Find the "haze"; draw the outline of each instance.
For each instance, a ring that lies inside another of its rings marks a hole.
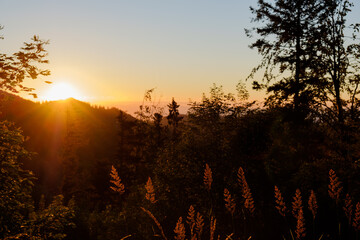
[[[4,27],[2,34],[5,39],[1,41],[2,48],[11,53],[19,49],[24,41],[28,41],[35,34],[50,41],[48,48],[50,64],[47,66],[52,72],[51,76],[43,79],[55,82],[65,82],[70,84],[81,93],[84,100],[93,104],[119,107],[132,113],[142,100],[145,90],[155,88],[158,100],[168,104],[173,96],[182,106],[188,103],[189,99],[196,100],[200,98],[202,92],[207,92],[213,83],[224,86],[225,91],[234,92],[237,82],[246,78],[252,68],[258,64],[260,59],[256,51],[247,47],[253,41],[245,36],[244,29],[253,26],[249,6],[257,3],[253,0],[237,1],[233,0],[223,1],[189,1],[153,1],[143,0],[121,1],[91,1],[87,0],[73,1],[47,1],[43,0],[23,1],[1,1],[0,22]],[[44,97],[50,86],[37,79],[28,85],[35,87],[41,101]],[[250,98],[260,100],[264,97],[264,93],[251,91]],[[359,6],[355,6],[349,18],[360,15]]]

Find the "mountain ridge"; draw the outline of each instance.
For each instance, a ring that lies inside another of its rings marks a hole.
[[[90,171],[94,171],[95,166],[99,159],[111,159],[116,158],[118,149],[117,144],[118,131],[117,118],[121,112],[129,120],[135,120],[135,118],[117,108],[107,108],[99,106],[92,106],[88,103],[77,100],[73,98],[55,101],[47,101],[40,103],[25,99],[13,94],[2,91],[0,94],[0,120],[7,120],[15,123],[16,126],[21,128],[26,139],[26,148],[30,151],[35,153],[32,160],[24,160],[23,163],[25,168],[33,171],[37,177],[41,187],[37,190],[39,193],[51,191],[55,194],[59,191],[63,184],[61,179],[63,179],[64,155],[68,146],[74,147],[76,153],[78,162],[89,167]],[[76,142],[80,142],[79,146],[75,146]]]

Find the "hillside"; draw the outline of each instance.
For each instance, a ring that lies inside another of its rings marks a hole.
[[[116,119],[121,111],[115,108],[108,109],[101,107],[94,107],[87,103],[72,99],[40,103],[36,103],[2,91],[1,96],[0,119],[15,122],[16,126],[20,127],[27,138],[27,149],[36,153],[31,161],[24,160],[24,164],[25,168],[32,170],[38,178],[39,188],[38,193],[49,192],[56,195],[66,184],[63,179],[63,171],[68,163],[63,162],[64,155],[75,154],[82,172],[87,171],[85,175],[91,176],[94,171],[102,171],[96,165],[99,160],[109,160],[115,157],[117,153],[117,136],[118,132],[117,128]],[[134,119],[129,115],[125,114],[130,119]],[[100,181],[94,181],[95,186]],[[107,172],[103,175],[108,176]]]

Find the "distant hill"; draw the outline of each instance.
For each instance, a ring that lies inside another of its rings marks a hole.
[[[90,176],[92,171],[97,171],[96,166],[98,161],[110,161],[117,155],[117,139],[118,131],[116,121],[117,116],[120,114],[121,110],[114,108],[94,107],[87,103],[72,99],[39,103],[24,99],[15,95],[4,92],[0,92],[0,119],[12,121],[23,130],[24,136],[28,137],[27,143],[27,148],[31,151],[36,153],[31,161],[24,161],[25,167],[35,172],[41,187],[46,189],[38,189],[39,192],[45,192],[42,190],[57,192],[61,186],[62,172],[63,167],[62,157],[69,148],[76,150],[77,161],[85,167],[84,169],[89,169]],[[135,120],[132,116],[125,113],[125,116]]]

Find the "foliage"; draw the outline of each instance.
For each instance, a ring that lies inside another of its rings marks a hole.
[[[352,41],[346,40],[345,29],[350,27],[347,24],[347,16],[353,6],[351,2],[347,0],[333,0],[325,3],[325,11],[321,14],[320,19],[322,23],[319,29],[322,34],[322,47],[320,50],[321,56],[318,60],[318,66],[315,70],[323,74],[322,79],[326,84],[320,88],[326,92],[322,94],[323,106],[327,106],[327,102],[331,102],[333,106],[333,118],[340,123],[340,130],[343,131],[343,126],[345,118],[344,109],[344,102],[346,97],[340,95],[346,91],[345,85],[349,87],[347,90],[350,91],[350,98],[356,98],[357,94],[350,89],[354,82],[354,79],[351,73],[353,70],[359,67],[355,61],[350,64],[353,52],[349,49],[359,47],[359,44],[352,39]]]
[[[102,239],[106,240],[119,239],[126,234],[126,218],[123,212],[117,208],[111,205],[107,205],[105,209],[101,211],[93,211],[89,216],[88,222],[90,235],[91,239]]]
[[[30,44],[25,42],[21,50],[17,52],[10,55],[4,53],[0,53],[0,89],[5,90],[16,93],[20,91],[24,91],[31,92],[35,89],[29,88],[23,85],[23,81],[27,78],[35,79],[41,76],[46,76],[50,75],[50,71],[39,68],[39,65],[48,63],[47,58],[46,60],[47,52],[44,47],[50,42],[48,41],[41,40],[38,36],[34,36],[31,40]],[[35,97],[36,97],[36,93],[29,93]],[[51,82],[45,81],[49,84]],[[3,28],[0,26],[0,30]]]
[[[67,235],[68,228],[74,227],[73,219],[74,217],[74,202],[70,201],[68,206],[63,206],[63,195],[56,196],[51,204],[46,209],[43,197],[38,211],[34,211],[34,207],[32,194],[35,178],[31,171],[23,169],[22,162],[27,162],[32,155],[24,148],[25,140],[20,129],[15,127],[14,123],[3,121],[0,124],[0,169],[1,173],[0,178],[0,239],[64,239]],[[0,52],[0,89],[16,93],[20,91],[32,92],[34,89],[23,86],[23,81],[27,78],[35,79],[41,76],[46,76],[50,74],[50,70],[43,70],[38,67],[42,64],[49,62],[45,59],[48,52],[43,48],[49,42],[40,40],[38,36],[34,36],[31,43],[25,43],[21,50],[9,56]],[[28,93],[35,97],[36,93]]]
[[[248,101],[249,94],[241,81],[236,86],[237,94],[225,93],[221,86],[213,85],[200,101],[190,103],[187,115],[180,114],[179,105],[174,99],[169,103],[167,117],[154,97],[154,89],[146,90],[143,102],[135,118],[118,110],[96,108],[78,101],[37,104],[5,102],[4,117],[21,123],[30,138],[31,147],[39,152],[36,164],[26,164],[39,176],[34,195],[36,211],[31,197],[33,175],[18,163],[30,155],[23,148],[24,140],[19,130],[7,122],[2,122],[1,139],[1,192],[0,203],[1,225],[0,238],[75,239],[114,239],[125,238],[140,239],[169,238],[182,239],[281,239],[297,239],[339,236],[347,240],[358,233],[360,219],[360,183],[359,178],[360,160],[359,83],[359,48],[354,36],[352,45],[345,42],[346,17],[352,6],[347,0],[281,0],[271,1],[258,0],[258,8],[252,8],[258,26],[251,31],[259,37],[252,46],[263,56],[262,61],[249,76],[254,78],[257,71],[264,70],[263,82],[254,81],[254,87],[265,88],[270,94],[264,107],[255,102]],[[28,45],[21,51],[35,51],[43,58],[42,43],[38,38],[40,50]],[[29,90],[16,81],[12,90],[3,85],[3,89],[12,91]],[[38,201],[40,193],[45,193],[47,201],[60,193],[47,208],[44,200]],[[4,61],[15,68],[17,59],[4,56]],[[32,113],[31,118],[25,120],[17,111]],[[72,203],[64,205],[70,199],[76,199],[76,209]],[[353,25],[354,34],[359,26]],[[31,57],[23,58],[30,63]]]
[[[355,109],[353,105],[357,103],[358,87],[358,74],[359,64],[358,57],[359,44],[355,34],[358,29],[358,24],[348,25],[346,18],[354,4],[347,0],[314,0],[298,1],[278,0],[273,3],[265,0],[258,0],[258,8],[251,8],[254,15],[253,21],[261,24],[247,31],[248,37],[258,37],[250,48],[255,48],[263,57],[262,62],[254,68],[249,77],[253,78],[255,73],[264,68],[263,80],[266,80],[264,84],[254,80],[253,85],[255,89],[266,88],[267,92],[272,94],[267,98],[267,105],[276,106],[292,103],[297,110],[303,110],[309,107],[320,113],[329,120],[343,125],[347,116],[345,108],[351,113]],[[346,36],[346,29],[354,29],[353,36]],[[342,125],[339,130],[344,130]]]
[[[251,10],[254,15],[253,21],[261,23],[258,26],[246,31],[249,37],[253,37],[253,33],[257,34],[258,38],[250,47],[257,49],[259,53],[263,56],[261,63],[255,67],[249,77],[253,77],[256,72],[262,68],[264,68],[263,80],[267,80],[264,86],[257,81],[254,81],[253,85],[255,89],[266,88],[272,95],[267,99],[269,104],[281,104],[289,102],[292,98],[293,103],[296,108],[301,104],[306,104],[313,99],[312,83],[316,77],[316,73],[312,72],[312,66],[317,60],[317,52],[321,44],[317,30],[320,24],[319,14],[323,13],[323,5],[321,0],[298,0],[294,1],[290,0],[278,0],[273,3],[265,0],[258,0],[258,8],[251,7]],[[276,81],[271,85],[268,84],[274,80]]]
[[[2,238],[13,235],[20,232],[28,215],[33,208],[31,195],[33,186],[34,177],[31,171],[23,170],[20,161],[21,159],[30,157],[30,153],[25,150],[24,145],[25,140],[20,129],[15,127],[14,124],[3,120],[0,124],[0,170],[1,171],[0,178],[0,238]]]
[[[74,200],[69,200],[68,206],[64,205],[63,200],[63,195],[59,195],[54,197],[53,201],[45,208],[39,207],[38,211],[31,213],[29,220],[27,224],[27,233],[31,239],[56,239],[58,240],[65,239],[67,235],[66,233],[76,226],[73,221],[75,216],[74,204]]]
[[[74,226],[72,220],[74,216],[73,203],[69,203],[68,207],[63,205],[63,197],[59,196],[55,197],[52,203],[46,208],[41,208],[35,212],[33,204],[32,195],[34,176],[30,171],[21,169],[20,159],[30,157],[30,153],[24,149],[24,138],[21,131],[11,123],[7,122],[1,122],[0,136],[1,142],[0,146],[1,164],[0,197],[1,229],[0,234],[1,238],[6,238],[10,239],[20,237],[22,238],[26,236],[35,239],[64,239],[66,236],[66,230],[70,227]]]

